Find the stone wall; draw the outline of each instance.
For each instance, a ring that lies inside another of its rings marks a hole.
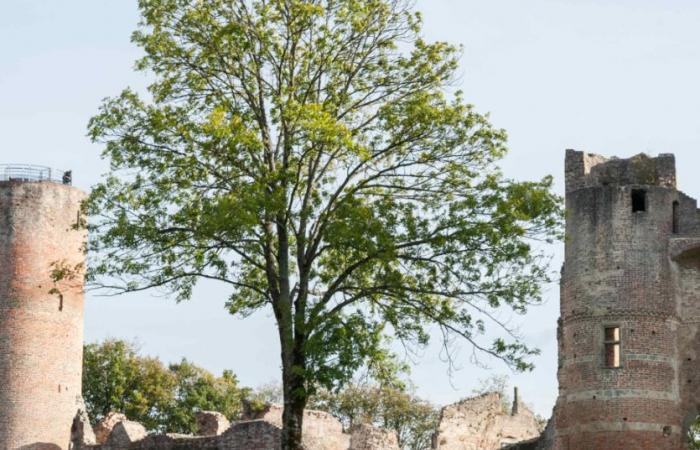
[[[539,423],[533,413],[522,403],[518,404],[517,413],[513,414],[505,411],[500,394],[496,393],[489,393],[447,406],[442,409],[437,431],[433,438],[433,448],[441,450],[495,450],[500,449],[505,445],[537,438],[541,431]]]
[[[164,435],[148,435],[142,426],[119,415],[109,415],[105,420],[108,424],[99,423],[95,428],[101,432],[100,444],[95,444],[95,438],[84,431],[87,418],[84,414],[77,414],[73,427],[73,449],[78,450],[271,450],[279,450],[281,439],[281,418],[282,408],[276,405],[272,405],[249,420],[242,420],[229,425],[224,416],[214,412],[205,412],[200,414],[197,421],[202,427],[198,436],[168,434]],[[306,450],[399,450],[395,433],[366,425],[354,427],[350,433],[344,433],[341,423],[327,412],[308,410],[305,414],[303,428],[303,444]]]
[[[342,424],[334,417],[330,414],[322,411],[306,410],[303,423],[303,442],[309,449],[322,450],[344,450],[348,449],[349,445],[350,436],[343,432]],[[268,405],[263,411],[255,413],[247,412],[242,419],[247,420],[263,420],[280,428],[282,427],[282,418],[283,408],[279,405]]]

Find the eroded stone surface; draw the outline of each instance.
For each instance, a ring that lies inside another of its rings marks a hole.
[[[128,448],[130,444],[137,442],[145,438],[147,434],[145,427],[141,424],[137,422],[125,420],[117,423],[114,427],[108,438],[106,443],[111,449]]]
[[[537,438],[540,434],[541,428],[534,414],[522,403],[518,404],[517,414],[512,414],[504,410],[500,393],[489,393],[447,406],[442,409],[438,428],[433,439],[433,448],[443,450],[499,450],[505,445]]]
[[[197,434],[201,436],[217,436],[223,433],[230,427],[230,423],[224,415],[218,412],[212,411],[201,411],[196,414],[196,419],[198,430]]]
[[[73,424],[71,430],[71,441],[76,448],[81,448],[87,445],[93,445],[97,443],[96,438],[87,413],[84,408],[79,409],[73,421]]]
[[[109,412],[94,428],[94,432],[96,439],[97,444],[103,444],[106,442],[115,426],[119,423],[128,419],[126,417],[124,414],[113,412]]]
[[[365,424],[353,426],[351,431],[350,450],[399,450],[398,440],[395,432]]]

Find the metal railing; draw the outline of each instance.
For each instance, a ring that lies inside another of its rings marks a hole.
[[[0,181],[14,181],[47,182],[51,182],[69,185],[72,185],[72,171],[66,171],[53,169],[49,167],[34,165],[6,164],[0,164]]]

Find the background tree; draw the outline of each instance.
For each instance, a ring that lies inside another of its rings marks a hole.
[[[310,399],[310,407],[329,412],[341,420],[346,430],[351,429],[354,424],[367,423],[388,429],[396,432],[400,447],[404,450],[422,450],[429,449],[431,445],[431,438],[436,429],[439,415],[439,410],[430,403],[419,398],[411,391],[394,387],[352,383],[337,392],[321,390]]]
[[[700,415],[690,426],[688,433],[689,448],[693,450],[700,450]]]
[[[488,377],[479,380],[479,386],[471,391],[475,395],[480,395],[495,392],[499,394],[501,399],[501,406],[503,414],[510,414],[513,404],[512,396],[509,390],[510,388],[510,381],[508,375],[498,374],[493,374]]]
[[[264,307],[273,309],[280,344],[284,403],[282,448],[299,449],[304,408],[316,385],[332,388],[350,379],[359,367],[369,367],[390,378],[392,363],[385,338],[390,335],[407,345],[427,343],[432,325],[442,334],[446,347],[454,335],[466,339],[472,346],[522,370],[532,367],[526,358],[535,352],[508,331],[495,312],[505,305],[520,313],[540,298],[540,283],[548,280],[547,259],[533,248],[533,242],[557,237],[561,202],[551,192],[551,178],[533,183],[504,180],[495,163],[505,154],[505,134],[465,103],[460,93],[447,94],[458,65],[458,48],[442,42],[428,43],[420,37],[421,20],[408,0],[139,0],[142,22],[132,38],[146,53],[136,66],[153,74],[148,98],[129,90],[105,102],[88,126],[91,139],[102,144],[112,173],[93,190],[89,203],[91,240],[89,278],[115,293],[157,288],[173,293],[179,301],[190,298],[197,279],[219,280],[230,288],[229,312],[244,316]],[[489,323],[505,329],[490,343],[481,336]]]
[[[250,395],[250,389],[241,388],[232,372],[226,370],[221,377],[216,377],[207,371],[187,361],[165,367],[158,359],[140,356],[134,344],[119,340],[109,340],[84,346],[83,382],[83,395],[90,418],[96,423],[111,411],[125,413],[128,418],[142,423],[148,430],[187,433],[196,433],[195,413],[204,410],[219,411],[232,421],[238,419],[242,410],[242,401]]]
[[[158,359],[139,356],[135,345],[124,341],[108,340],[99,344],[95,343],[84,346],[83,359],[83,395],[90,418],[96,423],[111,411],[120,412],[142,423],[150,430],[161,430],[166,423],[167,412],[171,404],[174,378]]]

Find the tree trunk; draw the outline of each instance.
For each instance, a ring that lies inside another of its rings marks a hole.
[[[304,448],[302,444],[302,432],[304,413],[307,401],[307,396],[303,377],[298,371],[303,368],[303,363],[301,367],[297,364],[295,370],[290,364],[289,367],[283,367],[283,381],[284,407],[282,420],[283,424],[281,450],[301,450]]]

